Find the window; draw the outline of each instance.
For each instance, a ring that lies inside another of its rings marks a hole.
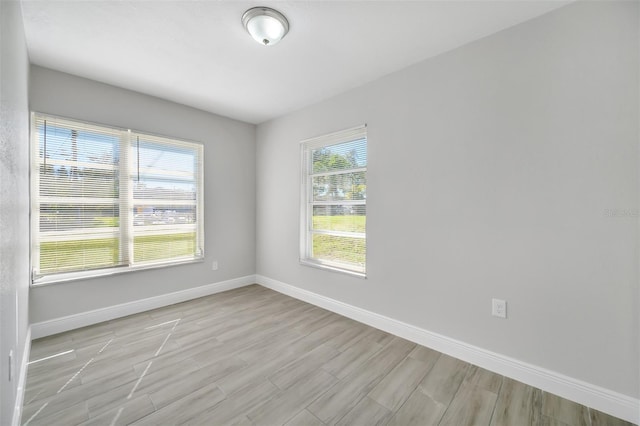
[[[196,260],[203,258],[202,144],[188,142],[34,113],[32,117],[31,223],[33,284],[72,279]]]
[[[366,272],[366,193],[367,147],[366,126],[356,128],[302,141],[302,187],[300,260],[304,264],[350,273],[364,277]]]

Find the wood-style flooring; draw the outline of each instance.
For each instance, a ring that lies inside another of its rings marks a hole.
[[[22,425],[168,425],[181,424],[204,425],[512,425],[601,425],[616,426],[628,423],[330,312],[259,286],[254,285],[36,340],[32,344],[22,419]]]

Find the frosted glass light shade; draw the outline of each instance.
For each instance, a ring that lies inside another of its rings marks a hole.
[[[266,46],[270,46],[278,43],[287,33],[289,29],[289,24],[286,18],[279,12],[273,9],[265,7],[256,7],[246,11],[242,18],[243,25],[250,35],[259,43]]]

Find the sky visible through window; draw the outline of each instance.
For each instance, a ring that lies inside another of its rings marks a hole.
[[[64,160],[93,163],[112,164],[117,164],[119,155],[119,137],[116,135],[87,131],[75,131],[71,129],[50,124],[45,125],[41,124],[38,129],[40,153],[41,158],[56,160]]]
[[[169,190],[179,190],[191,192],[195,192],[195,182],[196,156],[193,150],[171,147],[162,144],[140,140],[139,146],[137,142],[132,144],[131,150],[131,154],[136,168],[132,177],[135,182],[138,179],[155,188],[160,188]],[[171,172],[171,178],[167,178],[167,171]]]
[[[118,166],[120,159],[120,136],[118,135],[87,130],[73,130],[63,126],[47,123],[45,136],[45,124],[38,125],[40,159],[51,160],[50,165],[54,173],[66,173],[69,168],[69,162],[77,163],[77,170],[81,171],[98,164]],[[148,186],[160,189],[192,192],[195,191],[196,154],[192,149],[176,147],[150,141],[132,141],[130,155],[134,165],[134,173],[131,179],[143,181]],[[167,179],[166,174],[167,170],[172,172],[171,179]]]

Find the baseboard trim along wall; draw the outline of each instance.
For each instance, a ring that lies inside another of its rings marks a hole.
[[[29,330],[29,334],[20,370],[20,380],[13,425],[19,424],[26,374],[31,338],[35,339],[122,317],[257,283],[265,287],[331,311],[486,369],[532,386],[634,423],[640,424],[640,400],[568,376],[472,345],[324,296],[260,275],[250,275],[238,278],[135,301],[33,324]]]
[[[22,408],[24,399],[28,364],[30,356],[32,329],[28,327],[23,350],[23,355],[20,361],[18,383],[16,394],[16,398],[12,422],[12,426],[19,426],[21,423]]]
[[[494,372],[595,409],[625,420],[640,424],[640,400],[540,367],[472,345],[354,306],[260,275],[256,275],[257,284],[323,308],[430,348]]]
[[[255,284],[255,274],[233,279],[161,295],[95,310],[31,324],[32,339],[44,337],[63,332],[134,314],[197,298],[237,288],[249,285]]]

